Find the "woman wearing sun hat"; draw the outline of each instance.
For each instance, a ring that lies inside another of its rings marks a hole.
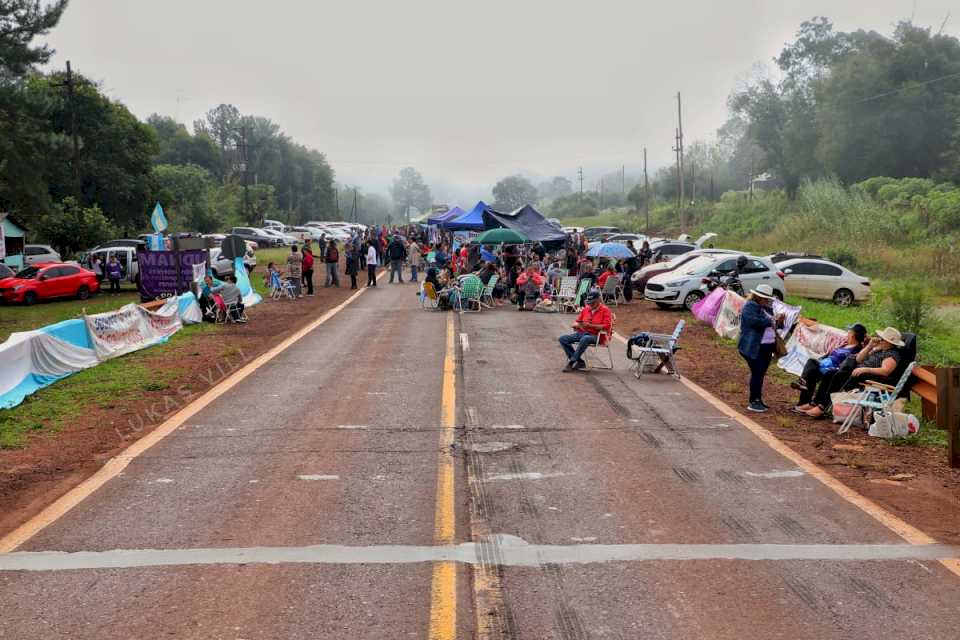
[[[846,376],[842,371],[836,374],[829,385],[821,384],[814,399],[816,406],[804,413],[809,416],[819,418],[828,412],[830,405],[830,395],[842,390],[855,388],[868,380],[887,381],[897,368],[902,357],[902,348],[906,345],[899,330],[891,327],[876,331],[876,335],[856,356],[856,367]]]
[[[773,290],[770,285],[762,284],[750,292],[741,312],[740,327],[739,352],[748,364],[751,374],[749,386],[749,401],[747,409],[760,414],[770,409],[762,400],[763,382],[775,350],[776,340],[776,327],[782,324],[782,317],[774,318],[772,311]]]

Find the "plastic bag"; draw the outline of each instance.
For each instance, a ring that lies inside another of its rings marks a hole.
[[[691,309],[692,314],[700,321],[713,325],[725,297],[725,290],[718,287],[708,295],[692,306]]]
[[[838,392],[831,395],[833,422],[838,424],[843,423],[851,412],[857,412],[850,426],[862,427],[866,426],[864,419],[864,407],[843,403],[844,400],[855,400],[860,398],[863,393],[859,391],[854,391],[850,392]]]
[[[892,413],[876,412],[874,415],[874,420],[870,427],[868,432],[870,436],[879,437],[888,439],[898,437],[905,437],[917,433],[920,428],[920,423],[916,416],[911,414],[899,413]]]

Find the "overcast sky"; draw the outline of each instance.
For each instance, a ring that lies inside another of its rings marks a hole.
[[[340,181],[373,187],[386,185],[402,166],[414,165],[433,183],[491,185],[499,178],[520,171],[573,177],[577,166],[584,165],[588,183],[603,171],[640,166],[645,144],[654,166],[670,162],[676,115],[675,92],[683,92],[686,139],[711,138],[726,116],[725,100],[736,82],[749,76],[756,62],[768,64],[805,19],[824,14],[841,30],[867,28],[889,33],[896,22],[914,15],[916,24],[939,26],[951,8],[956,12],[946,31],[960,33],[960,9],[955,0],[850,0],[758,1],[526,0],[382,0],[274,0],[270,2],[242,0],[73,0],[60,25],[50,37],[59,67],[69,58],[77,70],[102,83],[106,92],[143,118],[157,111],[189,124],[219,102],[235,103],[242,112],[270,117],[296,140],[326,153]]]

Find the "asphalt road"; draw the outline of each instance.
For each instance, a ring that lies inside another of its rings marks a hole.
[[[93,494],[0,561],[0,638],[170,638],[223,639],[368,638],[684,638],[943,638],[960,638],[960,579],[936,560],[954,551],[908,545],[895,533],[763,443],[753,434],[671,377],[633,379],[615,343],[619,370],[562,375],[563,354],[555,341],[572,317],[498,309],[460,316],[419,310],[412,286],[388,286],[383,278],[378,290],[369,291],[188,420]]]

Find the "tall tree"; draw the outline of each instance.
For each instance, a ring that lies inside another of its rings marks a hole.
[[[398,177],[394,179],[391,189],[391,193],[395,206],[403,219],[409,219],[411,210],[419,212],[425,211],[431,206],[432,200],[431,193],[421,174],[412,167],[406,167],[401,170]]]
[[[531,204],[537,201],[538,194],[537,190],[529,180],[519,175],[514,175],[502,179],[493,187],[494,207],[499,210],[506,211],[512,211],[527,204]]]

